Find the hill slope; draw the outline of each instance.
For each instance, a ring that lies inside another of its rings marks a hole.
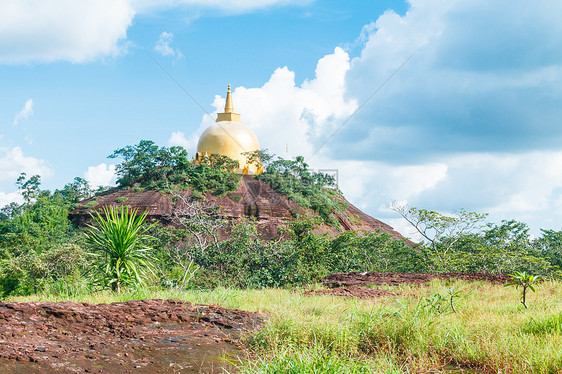
[[[243,176],[237,191],[226,194],[223,198],[210,195],[205,196],[209,205],[218,208],[218,214],[229,220],[255,219],[259,230],[267,239],[278,235],[278,229],[296,218],[298,214],[306,213],[310,215],[316,215],[313,211],[301,207],[273,189],[269,185],[250,176]],[[153,190],[143,190],[125,189],[119,190],[115,189],[92,198],[81,201],[76,209],[69,214],[70,219],[78,223],[82,224],[89,219],[89,212],[92,208],[97,210],[109,205],[124,205],[139,209],[139,211],[148,211],[148,220],[157,220],[166,225],[171,225],[174,212],[182,214],[190,214],[190,208],[186,202],[192,196],[192,190],[175,191],[172,195]],[[362,230],[372,232],[386,232],[396,239],[403,239],[402,235],[386,224],[364,213],[343,198],[348,208],[343,212],[334,212],[339,221],[340,227],[334,227],[322,224],[314,232],[336,235],[344,231],[355,230]]]

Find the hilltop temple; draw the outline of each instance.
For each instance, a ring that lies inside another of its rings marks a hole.
[[[265,238],[279,238],[280,228],[295,220],[300,213],[315,215],[312,210],[300,206],[254,176],[262,172],[253,164],[249,164],[245,153],[260,150],[259,142],[254,133],[241,122],[240,114],[234,113],[231,89],[229,84],[224,112],[218,114],[216,121],[203,132],[198,143],[195,161],[199,162],[204,158],[214,154],[223,155],[238,161],[239,167],[233,171],[241,175],[240,183],[236,191],[230,192],[223,196],[206,195],[205,200],[212,206],[220,208],[220,216],[229,221],[243,221],[249,219],[255,220],[259,232]],[[70,212],[69,217],[78,224],[83,224],[89,220],[91,209],[98,210],[105,206],[120,206],[125,205],[146,213],[149,221],[159,221],[164,225],[174,225],[174,212],[190,212],[186,203],[193,195],[193,190],[189,188],[174,192],[182,199],[175,199],[170,194],[154,189],[137,190],[132,188],[116,188],[80,202],[74,211]],[[372,232],[386,232],[396,239],[403,239],[402,235],[386,224],[364,213],[342,197],[341,201],[348,207],[342,212],[333,212],[339,222],[338,226],[330,226],[325,223],[320,224],[313,232],[334,236],[350,230],[360,230]],[[220,234],[226,238],[229,232],[225,231]]]
[[[260,146],[257,138],[253,132],[241,122],[240,114],[234,113],[232,101],[231,88],[229,83],[224,112],[218,114],[216,122],[207,128],[200,137],[197,147],[196,160],[198,161],[212,154],[217,154],[227,156],[239,162],[239,168],[233,171],[238,174],[253,175],[260,173],[255,164],[249,164],[245,153],[260,150]]]

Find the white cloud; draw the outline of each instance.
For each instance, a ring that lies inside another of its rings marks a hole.
[[[277,6],[306,6],[315,0],[132,0],[136,9],[141,12],[146,12],[158,9],[183,6],[196,7],[212,9],[216,9],[230,13],[239,14]]]
[[[238,14],[278,6],[301,6],[309,3],[313,0],[233,0],[229,1],[209,0],[40,0],[0,1],[0,63],[14,64],[34,62],[51,62],[63,60],[78,63],[90,61],[101,57],[123,55],[130,44],[126,40],[127,32],[137,12],[157,12],[175,8],[182,10],[189,8],[191,12],[187,15],[192,17],[196,8],[217,10],[230,14]],[[163,45],[163,52],[168,53],[172,50]],[[175,50],[176,58],[179,51]]]
[[[1,191],[0,192],[0,208],[4,207],[4,206],[13,202],[15,202],[19,204],[23,204],[24,200],[21,194],[17,191],[9,193],[5,193]]]
[[[173,132],[168,140],[168,146],[180,146],[186,149],[189,154],[195,154],[197,144],[199,137],[196,133],[191,134],[187,139],[185,135],[182,131]]]
[[[385,205],[393,200],[399,201],[417,207],[441,211],[445,213],[463,209],[490,214],[489,221],[498,222],[504,219],[515,219],[529,224],[537,235],[539,228],[550,228],[558,230],[562,229],[562,170],[558,167],[562,162],[562,151],[542,151],[521,154],[489,154],[483,153],[457,154],[437,164],[409,165],[395,165],[370,161],[349,161],[331,164],[337,165],[340,171],[340,186],[349,200],[372,215],[399,228],[408,228],[405,223],[396,226],[396,214],[386,209]],[[413,235],[410,229],[401,233]]]
[[[125,40],[127,30],[131,23],[135,12],[129,0],[44,0],[40,1],[28,0],[0,2],[0,63],[23,63],[32,61],[47,62],[62,60],[73,62],[81,62],[91,60],[99,56],[113,56],[123,53],[123,48],[118,42]]]
[[[418,162],[457,152],[527,152],[537,149],[557,149],[562,141],[562,127],[558,125],[562,114],[562,107],[552,104],[562,99],[562,39],[554,37],[562,33],[562,23],[556,21],[562,13],[562,3],[540,0],[531,4],[523,0],[515,0],[506,8],[502,2],[446,0],[410,0],[410,9],[402,16],[390,11],[380,16],[372,30],[367,27],[367,41],[359,56],[353,58],[346,79],[346,95],[362,102],[416,50],[416,55],[360,111],[332,144],[332,151],[350,150],[349,157],[397,162]]]
[[[332,54],[325,56],[318,61],[315,78],[298,86],[295,82],[295,74],[286,67],[277,69],[261,88],[250,88],[238,87],[233,91],[234,110],[242,115],[242,121],[255,132],[262,145],[277,154],[285,155],[287,145],[291,156],[302,155],[307,156],[314,152],[317,146],[325,140],[326,135],[331,132],[357,108],[356,101],[344,99],[344,77],[349,68],[349,55],[338,46]],[[224,106],[224,98],[216,96],[213,105],[220,112]],[[205,115],[200,131],[211,121]]]
[[[32,99],[28,99],[24,105],[24,106],[15,116],[13,123],[14,126],[18,125],[20,120],[25,120],[29,118],[29,117],[33,115],[33,101]]]
[[[154,47],[154,51],[165,57],[174,57],[179,59],[183,56],[181,52],[177,49],[173,49],[170,45],[173,40],[173,34],[166,32],[162,32],[159,39]]]
[[[44,160],[24,155],[22,150],[19,146],[12,149],[0,149],[0,182],[15,182],[20,173],[24,172],[29,176],[37,174],[44,178],[52,177],[53,172]]]
[[[446,213],[461,209],[490,213],[489,220],[517,219],[530,224],[536,234],[539,228],[560,228],[562,220],[562,131],[559,125],[562,111],[556,103],[562,98],[562,42],[554,37],[562,32],[562,23],[556,21],[548,1],[539,1],[532,6],[518,0],[508,9],[497,3],[480,0],[469,2],[442,0],[412,0],[410,9],[403,17],[389,10],[372,25],[367,25],[355,44],[363,45],[360,55],[352,59],[340,48],[319,60],[315,78],[300,85],[295,82],[295,74],[286,67],[277,69],[266,83],[256,88],[237,87],[233,94],[235,112],[242,113],[242,121],[256,133],[262,147],[284,157],[305,156],[313,168],[338,169],[340,186],[347,198],[366,212],[395,226],[406,235],[416,235],[385,205],[393,200]],[[317,155],[310,157],[382,82],[413,52],[421,47],[413,58]],[[197,137],[213,120],[204,115],[198,131],[188,137],[178,132],[173,134],[168,143],[194,147]],[[213,104],[217,111],[222,111],[224,97],[216,96]],[[533,30],[521,31],[520,24],[534,25]]]
[[[100,186],[111,186],[115,184],[116,180],[116,166],[111,164],[109,165],[102,163],[96,166],[90,166],[84,174],[84,177],[89,183],[92,188],[96,188]]]

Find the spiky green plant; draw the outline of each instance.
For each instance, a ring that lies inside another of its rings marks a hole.
[[[534,292],[536,292],[534,285],[540,280],[540,277],[529,274],[524,271],[522,272],[515,272],[509,276],[512,278],[513,282],[507,283],[504,287],[512,286],[516,286],[516,288],[522,287],[522,293],[521,302],[525,308],[528,308],[526,304],[526,294],[527,288]]]
[[[109,287],[114,291],[121,292],[122,286],[126,285],[143,283],[149,273],[152,273],[152,263],[153,259],[150,254],[150,248],[145,243],[152,238],[145,233],[153,226],[145,226],[146,212],[137,215],[138,209],[131,210],[127,207],[122,206],[119,208],[111,206],[103,208],[103,214],[97,211],[91,215],[95,224],[89,226],[89,230],[85,233],[86,242],[93,250],[92,254],[95,258],[98,281],[104,286]]]

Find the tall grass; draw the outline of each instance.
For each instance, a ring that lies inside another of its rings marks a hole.
[[[197,303],[207,303],[260,312],[267,316],[267,321],[261,330],[246,339],[253,359],[244,361],[240,369],[246,373],[340,373],[349,372],[402,373],[434,372],[451,364],[475,368],[479,372],[500,373],[562,373],[562,367],[562,290],[559,282],[545,282],[539,285],[536,294],[529,295],[528,310],[521,305],[517,291],[483,282],[449,282],[436,280],[425,286],[403,286],[392,289],[400,296],[367,300],[347,299],[329,296],[304,296],[300,290],[273,289],[259,290],[237,290],[221,288],[210,291],[146,290],[117,294],[109,292],[90,294],[74,295],[71,300],[97,303],[147,298],[179,298]],[[439,308],[427,299],[452,287],[463,291],[465,298],[455,301],[457,313],[443,307]],[[18,298],[13,300],[60,300],[52,295]]]

